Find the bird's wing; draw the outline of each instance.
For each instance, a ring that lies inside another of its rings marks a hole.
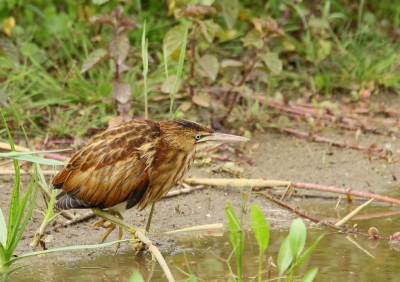
[[[107,207],[107,208],[128,200],[128,207],[134,206],[142,197],[149,186],[149,170],[152,160],[154,148],[151,144],[154,144],[153,140],[157,138],[157,130],[156,125],[147,121],[136,121],[133,125],[129,123],[112,128],[96,138],[88,145],[74,155],[70,161],[58,174],[52,181],[54,188],[63,190],[65,194],[57,203],[57,207],[66,209],[70,208]]]

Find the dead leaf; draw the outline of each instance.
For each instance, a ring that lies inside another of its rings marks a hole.
[[[208,95],[204,94],[201,94],[197,95],[197,94],[192,97],[192,102],[200,106],[207,108],[210,106],[210,100]]]
[[[184,112],[188,111],[191,107],[192,105],[192,103],[190,102],[183,102],[180,107],[180,110]]]

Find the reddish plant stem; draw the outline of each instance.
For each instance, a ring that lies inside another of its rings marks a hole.
[[[380,201],[386,202],[388,203],[400,205],[400,199],[390,198],[390,197],[378,195],[366,192],[351,189],[347,189],[336,187],[323,185],[306,183],[298,182],[292,182],[292,183],[296,188],[300,188],[312,190],[322,191],[335,193],[355,196],[365,198],[374,199]]]
[[[61,161],[65,162],[69,160],[70,158],[68,157],[56,154],[49,153],[45,153],[44,156],[44,158],[52,159]]]
[[[348,231],[348,233],[351,233],[367,237],[371,237],[368,233],[345,229],[347,228],[337,226],[333,224],[319,219],[310,215],[303,211],[293,207],[282,201],[265,192],[261,194],[263,195],[270,200],[290,210],[295,213],[316,223],[323,225],[342,231]],[[390,237],[375,236],[374,239],[379,239],[390,240]]]

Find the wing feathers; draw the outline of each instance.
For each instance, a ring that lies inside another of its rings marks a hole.
[[[150,184],[148,168],[152,161],[146,153],[143,149],[150,147],[146,144],[144,148],[142,144],[153,143],[161,133],[157,122],[142,120],[135,120],[132,122],[126,123],[112,128],[106,131],[95,139],[85,147],[76,153],[71,160],[59,173],[52,181],[54,189],[61,189],[68,194],[61,197],[56,206],[60,208],[86,208],[100,206],[108,208],[128,200],[129,204],[129,208],[134,206],[142,198]]]

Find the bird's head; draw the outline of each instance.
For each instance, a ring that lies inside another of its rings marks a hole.
[[[250,140],[244,137],[214,132],[213,130],[202,125],[198,123],[186,120],[176,120],[174,121],[169,121],[161,122],[160,125],[165,137],[164,138],[169,144],[173,146],[177,146],[181,149],[187,151],[199,151],[218,146],[223,143],[240,142],[246,142]]]

